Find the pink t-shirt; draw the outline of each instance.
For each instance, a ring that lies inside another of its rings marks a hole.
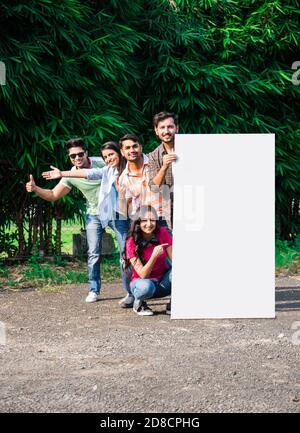
[[[172,244],[172,238],[167,229],[161,226],[156,236],[158,243],[154,245],[155,244],[149,244],[144,248],[143,255],[144,261],[148,262],[156,245],[167,243],[171,246]],[[169,246],[164,246],[164,252],[157,258],[155,263],[148,278],[156,280],[161,280],[166,272],[168,271],[169,267],[166,262],[167,255],[166,250]],[[126,246],[126,255],[128,259],[136,257],[134,241],[132,237],[127,240]],[[141,278],[133,268],[131,282],[138,278]]]

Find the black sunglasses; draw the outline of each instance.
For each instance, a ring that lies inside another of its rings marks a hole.
[[[85,152],[78,152],[80,153],[70,154],[69,156],[71,159],[75,159],[77,155],[79,158],[80,156],[80,158],[84,156]]]

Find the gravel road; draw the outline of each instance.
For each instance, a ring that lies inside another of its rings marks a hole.
[[[154,300],[149,303],[157,313],[152,317],[139,317],[130,310],[121,309],[117,303],[123,294],[119,282],[104,285],[101,301],[93,304],[84,303],[85,285],[65,286],[55,293],[44,293],[29,290],[22,292],[0,291],[0,320],[2,324],[2,343],[4,326],[6,331],[6,343],[0,345],[1,376],[0,381],[0,412],[95,412],[99,413],[134,412],[192,413],[211,412],[300,412],[300,277],[283,277],[276,280],[276,319],[234,320],[171,320],[165,313],[165,300]]]

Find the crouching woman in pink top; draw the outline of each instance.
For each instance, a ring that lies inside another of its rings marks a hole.
[[[146,316],[153,315],[153,311],[147,306],[146,299],[164,297],[170,295],[171,291],[171,268],[166,259],[172,260],[172,238],[167,229],[158,225],[158,218],[155,210],[150,206],[142,206],[138,212],[138,217],[133,220],[128,234],[124,252],[125,268],[132,267],[132,275],[130,285],[131,291],[135,299],[133,306],[133,311],[139,315]],[[167,315],[171,313],[170,302],[166,308]]]

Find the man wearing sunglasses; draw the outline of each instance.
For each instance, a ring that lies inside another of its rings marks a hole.
[[[82,193],[86,199],[87,203],[86,218],[86,229],[88,248],[88,263],[89,285],[89,293],[85,302],[94,302],[98,300],[101,286],[100,271],[100,263],[102,234],[101,223],[97,212],[99,191],[101,182],[100,180],[89,180],[80,178],[62,178],[58,184],[51,190],[41,188],[36,185],[32,175],[30,175],[30,179],[26,186],[27,192],[35,192],[41,198],[47,201],[55,201],[66,195],[71,191],[72,187],[78,188]],[[66,149],[71,162],[73,165],[72,170],[87,168],[101,168],[105,166],[103,159],[99,157],[88,157],[87,147],[81,138],[70,139],[66,144]]]

